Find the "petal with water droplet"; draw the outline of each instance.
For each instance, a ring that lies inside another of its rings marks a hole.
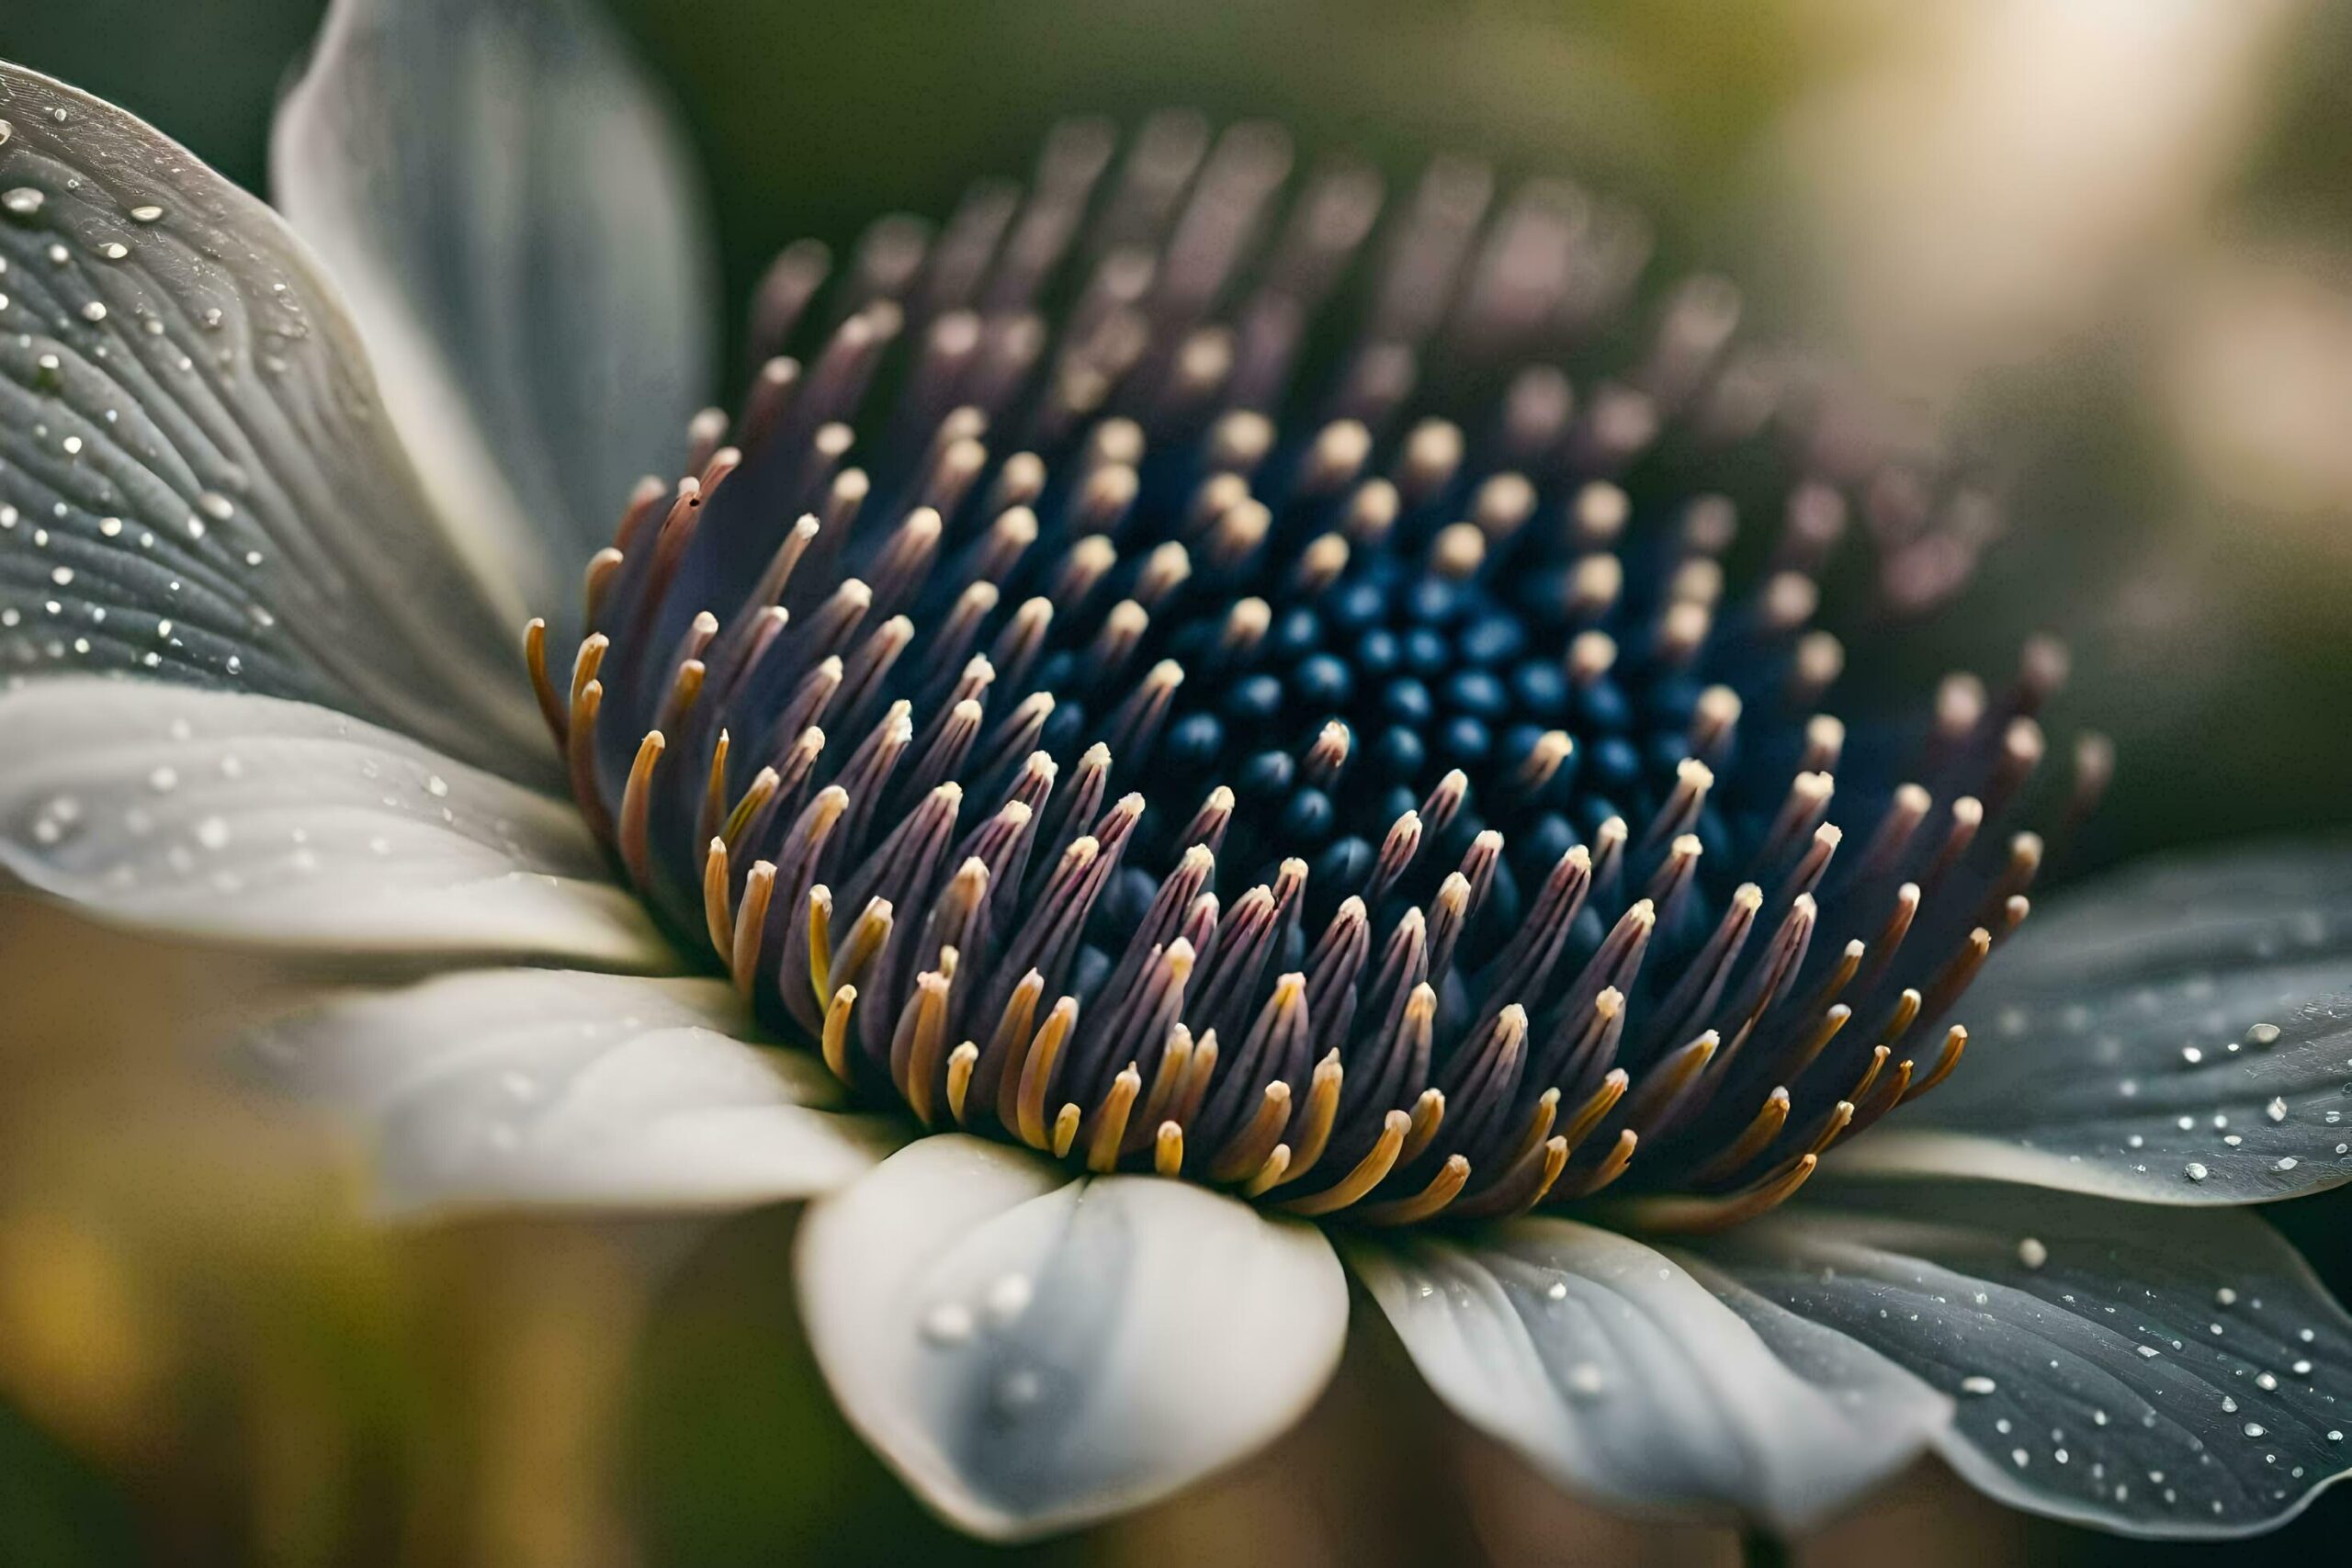
[[[2352,1463],[2352,1323],[2287,1242],[2246,1211],[2183,1211],[1988,1182],[1816,1181],[1786,1209],[1691,1247],[1696,1255],[1770,1303],[1849,1335],[1939,1390],[1963,1393],[1939,1450],[1968,1480],[2007,1504],[2102,1528],[2154,1537],[2245,1535],[2281,1524]],[[2020,1258],[2019,1238],[2029,1234],[2042,1243],[2039,1267]]]
[[[629,59],[625,40],[583,0],[337,0],[307,71],[282,105],[273,141],[273,190],[291,223],[333,266],[380,367],[390,409],[444,511],[479,532],[518,589],[552,619],[568,608],[580,566],[609,536],[632,483],[644,472],[673,473],[685,448],[684,424],[710,390],[716,275],[699,188],[667,106]]]
[[[1343,1273],[1321,1234],[1197,1186],[1152,1177],[1069,1178],[1024,1151],[957,1134],[922,1139],[808,1213],[795,1259],[805,1322],[818,1359],[848,1417],[927,1504],[964,1529],[994,1539],[1028,1539],[1141,1506],[1245,1455],[1288,1427],[1323,1387],[1340,1353],[1349,1305]]]
[[[602,853],[569,805],[443,756],[413,740],[324,708],[267,697],[149,683],[72,677],[30,682],[0,697],[0,868],[111,923],[209,941],[359,953],[547,956],[628,968],[670,968],[676,958],[631,896],[609,879]]]
[[[1464,1418],[1511,1446],[1556,1483],[1611,1505],[1642,1510],[1686,1510],[1765,1520],[1784,1531],[1807,1527],[1908,1463],[1950,1417],[1949,1401],[1846,1337],[1806,1321],[1718,1276],[1705,1278],[1640,1241],[1570,1221],[1521,1220],[1473,1238],[1370,1235],[1348,1243],[1347,1256],[1437,1393]]]
[[[2352,852],[2319,846],[2191,856],[2133,868],[2055,904],[1992,964],[1963,1006],[1974,1036],[1954,1077],[1891,1124],[1840,1153],[1845,1169],[1990,1177],[2162,1203],[2212,1205],[2284,1199],[2352,1181]]]
[[[308,253],[267,209],[127,113],[22,69],[0,63],[0,114],[17,129],[0,148],[0,189],[14,197],[0,215],[0,674],[62,671],[119,672],[314,700],[401,728],[469,761],[520,774],[554,768],[514,650],[520,604],[497,602],[469,570],[460,534],[437,530],[341,303]]]
[[[352,1114],[373,1145],[379,1205],[398,1216],[512,1207],[644,1211],[722,1209],[805,1197],[840,1186],[876,1163],[901,1136],[892,1123],[844,1112],[840,1085],[807,1053],[746,1043],[754,1027],[741,1002],[723,982],[514,968],[449,975],[403,990],[345,997],[268,1027],[250,1042],[253,1055],[271,1076]]]

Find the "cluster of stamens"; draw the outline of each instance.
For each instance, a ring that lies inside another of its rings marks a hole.
[[[1879,611],[1913,614],[1956,592],[1992,531],[1981,496],[1917,463],[1851,468],[1772,358],[1734,349],[1737,296],[1711,277],[1669,289],[1645,333],[1622,320],[1648,258],[1640,223],[1558,183],[1536,182],[1497,208],[1483,168],[1442,161],[1382,231],[1380,181],[1357,167],[1324,173],[1282,214],[1291,153],[1278,132],[1169,115],[1149,122],[1114,175],[1109,134],[1080,124],[1050,141],[1031,190],[981,186],[939,231],[886,220],[834,282],[821,247],[787,249],[757,298],[758,372],[740,415],[697,418],[684,480],[642,484],[587,573],[584,626],[565,682],[535,620],[526,651],[581,809],[652,908],[726,970],[768,1025],[922,1124],[992,1133],[1074,1163],[1201,1180],[1294,1213],[1379,1224],[1502,1215],[1624,1185],[1657,1224],[1723,1225],[1784,1201],[1825,1154],[1951,1073],[1968,1036],[1939,1021],[2025,909],[2042,840],[1985,833],[2025,810],[2045,747],[2035,715],[2064,678],[2063,652],[2034,642],[2011,691],[1948,679],[1926,725],[1856,732],[1815,707],[1844,669],[1843,646],[1812,624],[1837,547],[1860,515]],[[1326,355],[1308,333],[1323,305],[1359,293],[1365,334]],[[2109,768],[2095,737],[2078,747],[2065,819],[2089,808]],[[1730,564],[1755,494],[1782,518],[1750,568]],[[1439,401],[1495,411],[1474,429],[1426,412]],[[1310,405],[1312,422],[1287,436],[1273,415]]]

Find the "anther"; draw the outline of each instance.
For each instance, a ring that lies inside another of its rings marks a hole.
[[[1902,1098],[1902,1103],[1917,1099],[1940,1084],[1956,1067],[1964,1051],[1969,1033],[1963,1026],[1955,1024],[1949,1028],[1936,1060],[1926,1074],[1914,1081]]]
[[[855,986],[844,986],[834,992],[826,1010],[820,1040],[820,1052],[827,1066],[842,1083],[854,1085],[854,1079],[848,1055],[849,1021],[858,995]]]
[[[1116,1168],[1130,1113],[1143,1084],[1136,1067],[1132,1063],[1114,1077],[1110,1090],[1095,1113],[1095,1124],[1089,1137],[1088,1169],[1104,1175]]]
[[[1154,1168],[1157,1174],[1167,1179],[1175,1179],[1182,1175],[1184,1155],[1184,1136],[1182,1127],[1173,1121],[1164,1121],[1159,1126],[1154,1138]]]
[[[766,860],[755,861],[746,873],[744,886],[731,920],[731,944],[727,950],[730,974],[738,992],[748,998],[752,995],[776,867]]]
[[[961,1042],[949,1055],[946,1063],[945,1095],[951,1116],[959,1128],[968,1124],[967,1104],[972,1076],[979,1055],[978,1046],[971,1041]]]
[[[1621,1177],[1629,1165],[1638,1145],[1639,1136],[1634,1129],[1628,1127],[1621,1130],[1611,1146],[1600,1162],[1590,1169],[1567,1179],[1554,1190],[1566,1198],[1589,1197],[1606,1188]]]
[[[535,694],[543,718],[557,746],[561,749],[566,741],[569,723],[566,705],[557,694],[548,674],[546,653],[547,626],[543,619],[535,617],[526,624],[525,637],[526,660]]]
[[[1708,1234],[1724,1230],[1756,1218],[1784,1203],[1810,1178],[1819,1163],[1815,1153],[1804,1153],[1744,1191],[1723,1198],[1654,1198],[1634,1201],[1630,1211],[1641,1227],[1664,1234]]]
[[[1472,1167],[1464,1155],[1450,1155],[1423,1190],[1413,1196],[1384,1203],[1359,1205],[1355,1212],[1363,1222],[1376,1225],[1400,1226],[1420,1223],[1440,1214],[1458,1197],[1469,1180]]]
[[[1282,1205],[1284,1211],[1306,1218],[1330,1214],[1351,1207],[1385,1179],[1397,1164],[1414,1118],[1402,1110],[1392,1110],[1384,1115],[1382,1130],[1373,1145],[1345,1177],[1323,1191],[1290,1200]]]

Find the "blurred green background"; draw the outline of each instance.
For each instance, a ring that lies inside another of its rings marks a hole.
[[[2344,820],[2352,679],[2352,6],[2301,0],[1615,0],[1575,6],[1522,0],[1023,0],[807,6],[767,0],[615,0],[701,144],[722,231],[729,321],[774,249],[803,233],[842,244],[882,210],[943,214],[973,175],[1023,172],[1042,129],[1070,111],[1134,118],[1164,103],[1283,119],[1305,148],[1361,151],[1402,174],[1434,146],[1487,154],[1512,172],[1567,171],[1643,203],[1660,222],[1667,261],[1722,267],[1749,285],[1758,317],[1827,343],[2001,459],[2016,524],[1964,614],[1913,646],[1923,669],[1994,659],[2026,627],[2058,627],[2078,653],[2067,715],[2116,734],[2123,769],[2090,854],[2104,861],[2198,840],[2333,829]],[[90,931],[22,906],[0,906],[0,983],[15,1032],[0,1043],[0,1562],[602,1563],[954,1561],[988,1554],[931,1526],[831,1415],[791,1321],[788,1214],[752,1215],[703,1235],[515,1224],[391,1238],[350,1224],[355,1189],[338,1155],[220,1091],[172,1048],[219,998],[272,978]],[[1728,1535],[1625,1525],[1560,1500],[1444,1416],[1381,1343],[1362,1336],[1340,1383],[1306,1428],[1247,1473],[1124,1525],[1032,1554],[1052,1562],[1733,1562]],[[255,189],[276,90],[316,24],[320,0],[5,0],[0,52],[128,106]],[[1805,1562],[2149,1562],[2190,1556],[2003,1516],[1927,1469],[1798,1552]],[[2335,1561],[2352,1512],[2346,1492],[2237,1560]],[[2345,1203],[2319,1199],[2275,1214],[2350,1294]],[[135,975],[103,1009],[61,976]]]

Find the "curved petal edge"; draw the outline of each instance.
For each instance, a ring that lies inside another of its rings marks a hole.
[[[1246,1204],[1192,1184],[1146,1176],[1076,1179],[1024,1152],[958,1134],[922,1138],[808,1213],[795,1258],[803,1316],[817,1359],[847,1417],[925,1503],[961,1529],[997,1540],[1031,1540],[1144,1505],[1178,1490],[1271,1441],[1302,1415],[1326,1384],[1343,1346],[1349,1292],[1336,1255],[1317,1230],[1265,1218]]]

